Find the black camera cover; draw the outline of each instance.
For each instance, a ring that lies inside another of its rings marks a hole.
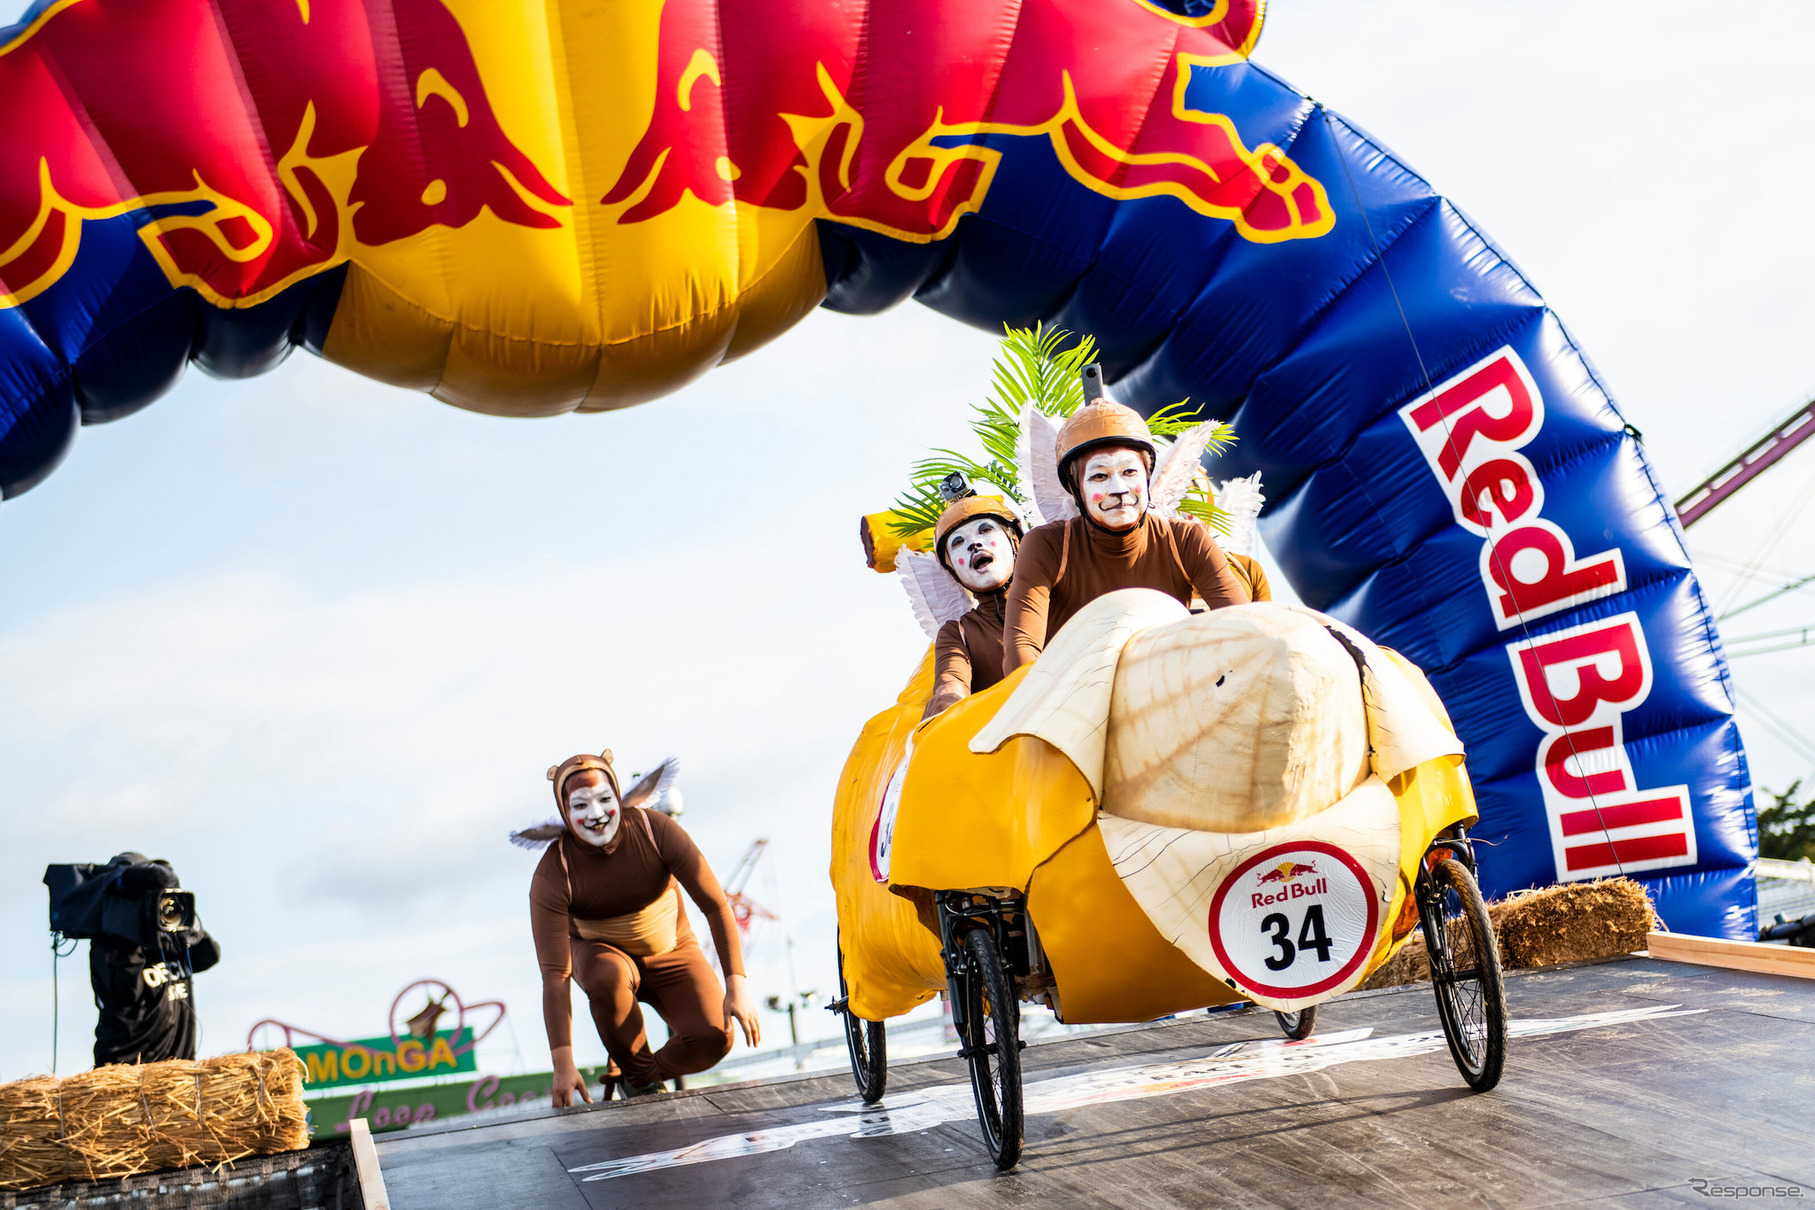
[[[151,860],[138,852],[121,853],[105,864],[63,864],[47,866],[43,880],[49,891],[49,928],[65,937],[92,940],[105,935],[139,943],[154,944],[157,927],[156,902],[161,892],[181,885],[168,861]]]

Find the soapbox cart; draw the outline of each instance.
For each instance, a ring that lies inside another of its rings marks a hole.
[[[1072,621],[1036,663],[923,723],[932,677],[930,652],[893,706],[868,722],[842,774],[834,818],[832,871],[839,907],[840,1015],[860,1096],[880,1102],[887,1082],[885,1021],[945,992],[988,1152],[1001,1170],[1018,1162],[1023,1133],[1020,1003],[1044,1003],[1065,1023],[1142,1022],[1193,1009],[1250,1002],[1272,1010],[1289,1039],[1309,1038],[1319,1004],[1358,986],[1421,929],[1443,1031],[1463,1080],[1477,1092],[1494,1087],[1502,1073],[1508,1024],[1498,950],[1479,888],[1468,828],[1477,818],[1460,748],[1436,696],[1411,664],[1310,610],[1257,604],[1188,617],[1177,604],[1134,589],[1104,598]],[[1286,707],[1307,735],[1244,715],[1243,692],[1278,705],[1280,685],[1333,700],[1329,722],[1299,701]],[[1230,781],[1237,766],[1262,769],[1261,781]]]

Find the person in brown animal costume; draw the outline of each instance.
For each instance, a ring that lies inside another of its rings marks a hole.
[[[1250,596],[1206,527],[1192,520],[1160,516],[1149,508],[1149,480],[1154,468],[1154,444],[1145,421],[1133,410],[1102,397],[1075,412],[1059,430],[1057,456],[1059,475],[1082,515],[1034,527],[1022,544],[1006,605],[1004,675],[1034,660],[1069,619],[1095,598],[1123,588],[1144,587],[1165,592],[1187,605],[1195,594],[1211,609],[1247,602]]]
[[[560,1108],[590,1096],[573,1060],[570,979],[586,993],[600,1038],[622,1076],[627,1096],[661,1092],[665,1081],[710,1069],[730,1051],[734,1019],[751,1047],[761,1039],[755,1000],[746,983],[739,936],[727,895],[687,832],[653,805],[673,786],[679,763],[670,758],[622,794],[609,750],[599,755],[576,755],[547,771],[562,817],[511,835],[520,846],[548,846],[531,880],[531,927],[543,984],[543,1011],[554,1071],[554,1104]],[[707,919],[725,982],[722,988],[690,926],[679,897],[683,887]],[[642,1004],[655,1008],[669,1029],[669,1040],[652,1053],[645,1035]]]

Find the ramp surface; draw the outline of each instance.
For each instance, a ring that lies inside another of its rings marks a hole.
[[[918,1207],[1111,1205],[1123,1210],[1169,1207],[1705,1205],[1710,1197],[1815,1197],[1815,1155],[1806,1128],[1815,1114],[1815,982],[1630,958],[1508,977],[1514,1029],[1503,1083],[1487,1095],[1469,1093],[1443,1044],[1429,985],[1345,997],[1321,1008],[1317,1035],[1301,1045],[1279,1040],[1270,1012],[1197,1017],[1030,1046],[1024,1053],[1028,1118],[1024,1159],[1012,1173],[996,1173],[980,1142],[964,1066],[953,1058],[895,1066],[883,1106],[861,1107],[846,1073],[741,1084],[478,1125],[434,1127],[379,1139],[379,1154],[394,1210],[529,1206],[552,1210],[616,1207]]]

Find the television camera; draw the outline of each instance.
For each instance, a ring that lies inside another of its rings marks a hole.
[[[54,864],[47,867],[43,880],[49,891],[49,921],[51,930],[64,938],[91,940],[113,938],[156,950],[168,935],[187,933],[197,927],[194,893],[180,889],[173,869],[167,862],[150,860],[137,853],[123,853],[104,864]]]

